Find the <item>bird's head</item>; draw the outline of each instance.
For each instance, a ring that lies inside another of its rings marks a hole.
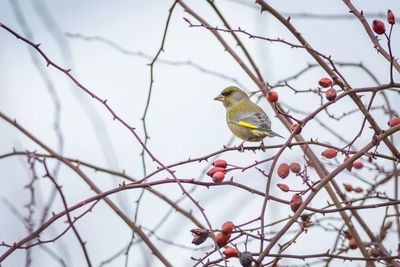
[[[230,107],[236,103],[244,99],[248,99],[248,97],[246,93],[237,87],[233,86],[232,86],[225,88],[218,96],[214,98],[214,100],[221,101],[226,108]]]

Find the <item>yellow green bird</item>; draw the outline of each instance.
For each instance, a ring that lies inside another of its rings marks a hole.
[[[283,137],[271,130],[271,121],[261,107],[251,101],[246,93],[237,87],[233,86],[229,86],[222,91],[214,100],[221,101],[226,109],[226,119],[228,126],[234,135],[245,141],[256,142],[262,141],[266,137]]]

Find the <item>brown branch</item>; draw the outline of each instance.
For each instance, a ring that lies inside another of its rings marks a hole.
[[[81,236],[76,228],[72,219],[69,211],[68,210],[68,205],[64,194],[62,191],[61,186],[57,183],[55,179],[51,174],[46,163],[46,162],[45,158],[44,160],[39,160],[43,165],[46,173],[45,176],[49,178],[55,187],[59,194],[61,198],[64,208],[65,209],[68,222],[74,233],[81,247],[85,257],[88,266],[91,267],[92,265],[88,252],[86,248],[86,242],[84,242]]]
[[[0,111],[0,117],[23,133],[30,139],[40,146],[53,156],[73,170],[77,174],[90,186],[90,188],[98,194],[103,193],[78,167],[74,166],[71,162],[64,158],[34,136],[14,120],[13,120]],[[151,241],[138,226],[131,221],[110,199],[106,198],[103,199],[110,207],[131,229],[136,232],[154,254],[158,258],[167,266],[172,266],[168,261]],[[14,252],[16,248],[10,248],[0,256],[0,263],[11,254]],[[33,232],[33,236],[25,238],[18,242],[17,245],[23,244],[28,241],[32,238],[38,236]]]

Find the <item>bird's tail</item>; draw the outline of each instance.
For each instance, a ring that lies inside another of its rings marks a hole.
[[[284,138],[284,137],[276,133],[271,130],[267,132],[269,138],[270,137],[277,137]]]

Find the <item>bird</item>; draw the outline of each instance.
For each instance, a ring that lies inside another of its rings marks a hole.
[[[271,130],[271,122],[269,118],[262,108],[250,100],[247,94],[236,86],[229,86],[222,90],[220,94],[214,98],[214,100],[221,101],[226,109],[226,121],[229,128],[234,135],[244,141],[241,145],[242,148],[245,141],[252,142],[261,142],[263,146],[263,139],[267,137],[283,137]]]

